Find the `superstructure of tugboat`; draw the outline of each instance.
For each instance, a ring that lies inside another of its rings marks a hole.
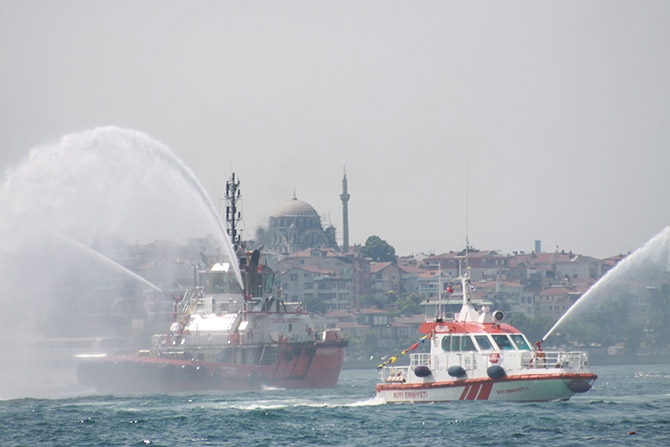
[[[239,184],[234,175],[227,185],[227,214],[228,230],[239,256],[239,266],[226,262],[217,262],[198,274],[197,285],[175,300],[174,320],[168,333],[154,336],[152,349],[138,352],[135,357],[106,357],[80,363],[77,371],[80,384],[94,387],[98,392],[125,392],[136,393],[255,389],[266,387],[293,388],[328,388],[336,385],[344,358],[344,348],[348,345],[338,329],[317,330],[308,314],[299,303],[284,302],[280,290],[273,288],[274,272],[262,263],[260,249],[244,252],[237,231]]]
[[[379,366],[380,380],[376,387],[377,397],[389,403],[410,402],[432,402],[468,400],[513,401],[541,401],[566,400],[575,394],[588,391],[597,377],[589,368],[587,352],[543,351],[541,340],[533,347],[523,333],[503,321],[504,317],[501,311],[492,311],[487,305],[478,310],[468,297],[472,287],[467,269],[464,273],[460,267],[459,277],[463,297],[461,310],[449,321],[438,311],[437,317],[421,324],[419,331],[423,335],[419,342],[430,343],[430,353],[409,353],[409,366],[396,366],[397,357],[393,357]],[[417,348],[419,341],[403,353]],[[459,260],[461,265],[466,258]]]

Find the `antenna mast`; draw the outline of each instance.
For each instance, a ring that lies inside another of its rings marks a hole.
[[[226,181],[226,229],[229,236],[235,249],[239,248],[241,245],[241,236],[242,230],[238,229],[241,218],[241,212],[239,209],[239,202],[241,198],[240,181],[235,177],[235,173],[233,173],[230,180]]]
[[[469,248],[469,237],[468,233],[469,229],[469,162],[466,169],[466,208],[465,223],[466,229],[465,227],[466,245],[465,249],[466,257],[466,263],[467,261],[467,256]]]

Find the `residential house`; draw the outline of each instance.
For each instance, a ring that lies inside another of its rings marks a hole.
[[[477,281],[481,279],[493,279],[505,274],[509,266],[509,258],[497,251],[485,251],[472,249],[467,252],[467,267],[469,267],[469,273],[472,281]],[[424,266],[433,269],[437,268],[453,277],[459,277],[459,269],[465,269],[464,259],[466,255],[465,251],[459,252],[451,252],[433,256],[426,257],[424,260]]]
[[[278,278],[285,282],[285,273],[292,268],[297,267],[318,269],[315,271],[329,272],[330,276],[339,278],[339,281],[348,281],[346,296],[339,295],[346,292],[341,291],[342,282],[334,288],[339,291],[333,293],[337,293],[338,308],[333,310],[342,310],[342,300],[346,300],[345,310],[352,308],[359,298],[369,293],[370,264],[368,260],[351,254],[344,254],[331,249],[323,248],[305,250],[286,256],[274,266]],[[295,288],[302,283],[298,282],[292,289],[296,296],[313,293],[309,290],[301,291]],[[321,286],[326,287],[325,283]]]
[[[310,266],[303,266],[299,267],[292,267],[276,276],[275,284],[281,286],[281,293],[285,301],[310,303],[317,300],[323,303],[328,311],[348,310],[351,306],[353,291],[352,279],[340,276],[338,272]]]
[[[561,317],[570,307],[575,302],[581,297],[582,292],[571,286],[558,285],[556,286],[551,286],[539,292],[534,301],[534,312],[535,316],[542,316],[553,317],[557,319]]]

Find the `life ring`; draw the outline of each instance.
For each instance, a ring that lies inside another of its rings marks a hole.
[[[496,352],[489,354],[489,362],[492,363],[498,363],[498,362],[500,358],[500,354]]]

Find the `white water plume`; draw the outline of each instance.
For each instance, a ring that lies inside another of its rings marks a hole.
[[[130,242],[193,237],[211,234],[217,239],[225,257],[235,259],[232,247],[212,202],[192,172],[165,146],[139,132],[110,127],[85,132],[67,135],[57,144],[36,149],[31,152],[28,160],[7,173],[7,181],[0,192],[0,204],[3,210],[0,220],[0,231],[14,235],[23,234],[35,224],[47,225],[54,231],[73,237],[88,246],[101,234],[120,234]],[[11,237],[4,248],[20,251],[24,248],[24,238]]]
[[[625,282],[635,282],[644,283],[650,279],[658,276],[659,272],[670,272],[670,227],[666,227],[642,246],[617,264],[614,268],[610,270],[568,309],[541,340],[546,340],[554,331],[558,327],[567,320],[574,317],[588,305],[595,305],[604,301],[612,294],[613,288]]]
[[[140,291],[131,291],[131,300],[142,290],[130,282],[156,290],[156,286],[136,275],[130,281],[127,270],[107,255],[123,249],[128,259],[133,259],[133,247],[164,241],[180,244],[195,240],[207,241],[207,247],[217,251],[220,260],[232,262],[240,284],[241,278],[232,245],[211,200],[191,170],[164,145],[140,132],[113,127],[104,127],[65,136],[56,143],[33,149],[26,160],[6,171],[4,184],[0,185],[0,301],[5,317],[3,332],[10,347],[7,356],[21,361],[12,362],[13,366],[31,363],[31,353],[25,349],[34,339],[42,337],[77,337],[63,317],[81,310],[82,306],[96,306],[85,302],[88,293],[92,298],[103,289],[136,287]],[[6,369],[7,363],[0,365],[0,386],[9,389],[13,386],[11,379],[27,375]],[[100,281],[103,288],[84,292],[74,299],[69,288],[78,283],[89,284]],[[88,328],[89,336],[95,334],[96,322],[78,319],[77,323]],[[112,295],[117,309],[125,303]],[[46,329],[61,326],[50,335]],[[174,264],[175,258],[164,261]],[[107,265],[98,261],[108,259]],[[107,307],[96,311],[107,312]]]

